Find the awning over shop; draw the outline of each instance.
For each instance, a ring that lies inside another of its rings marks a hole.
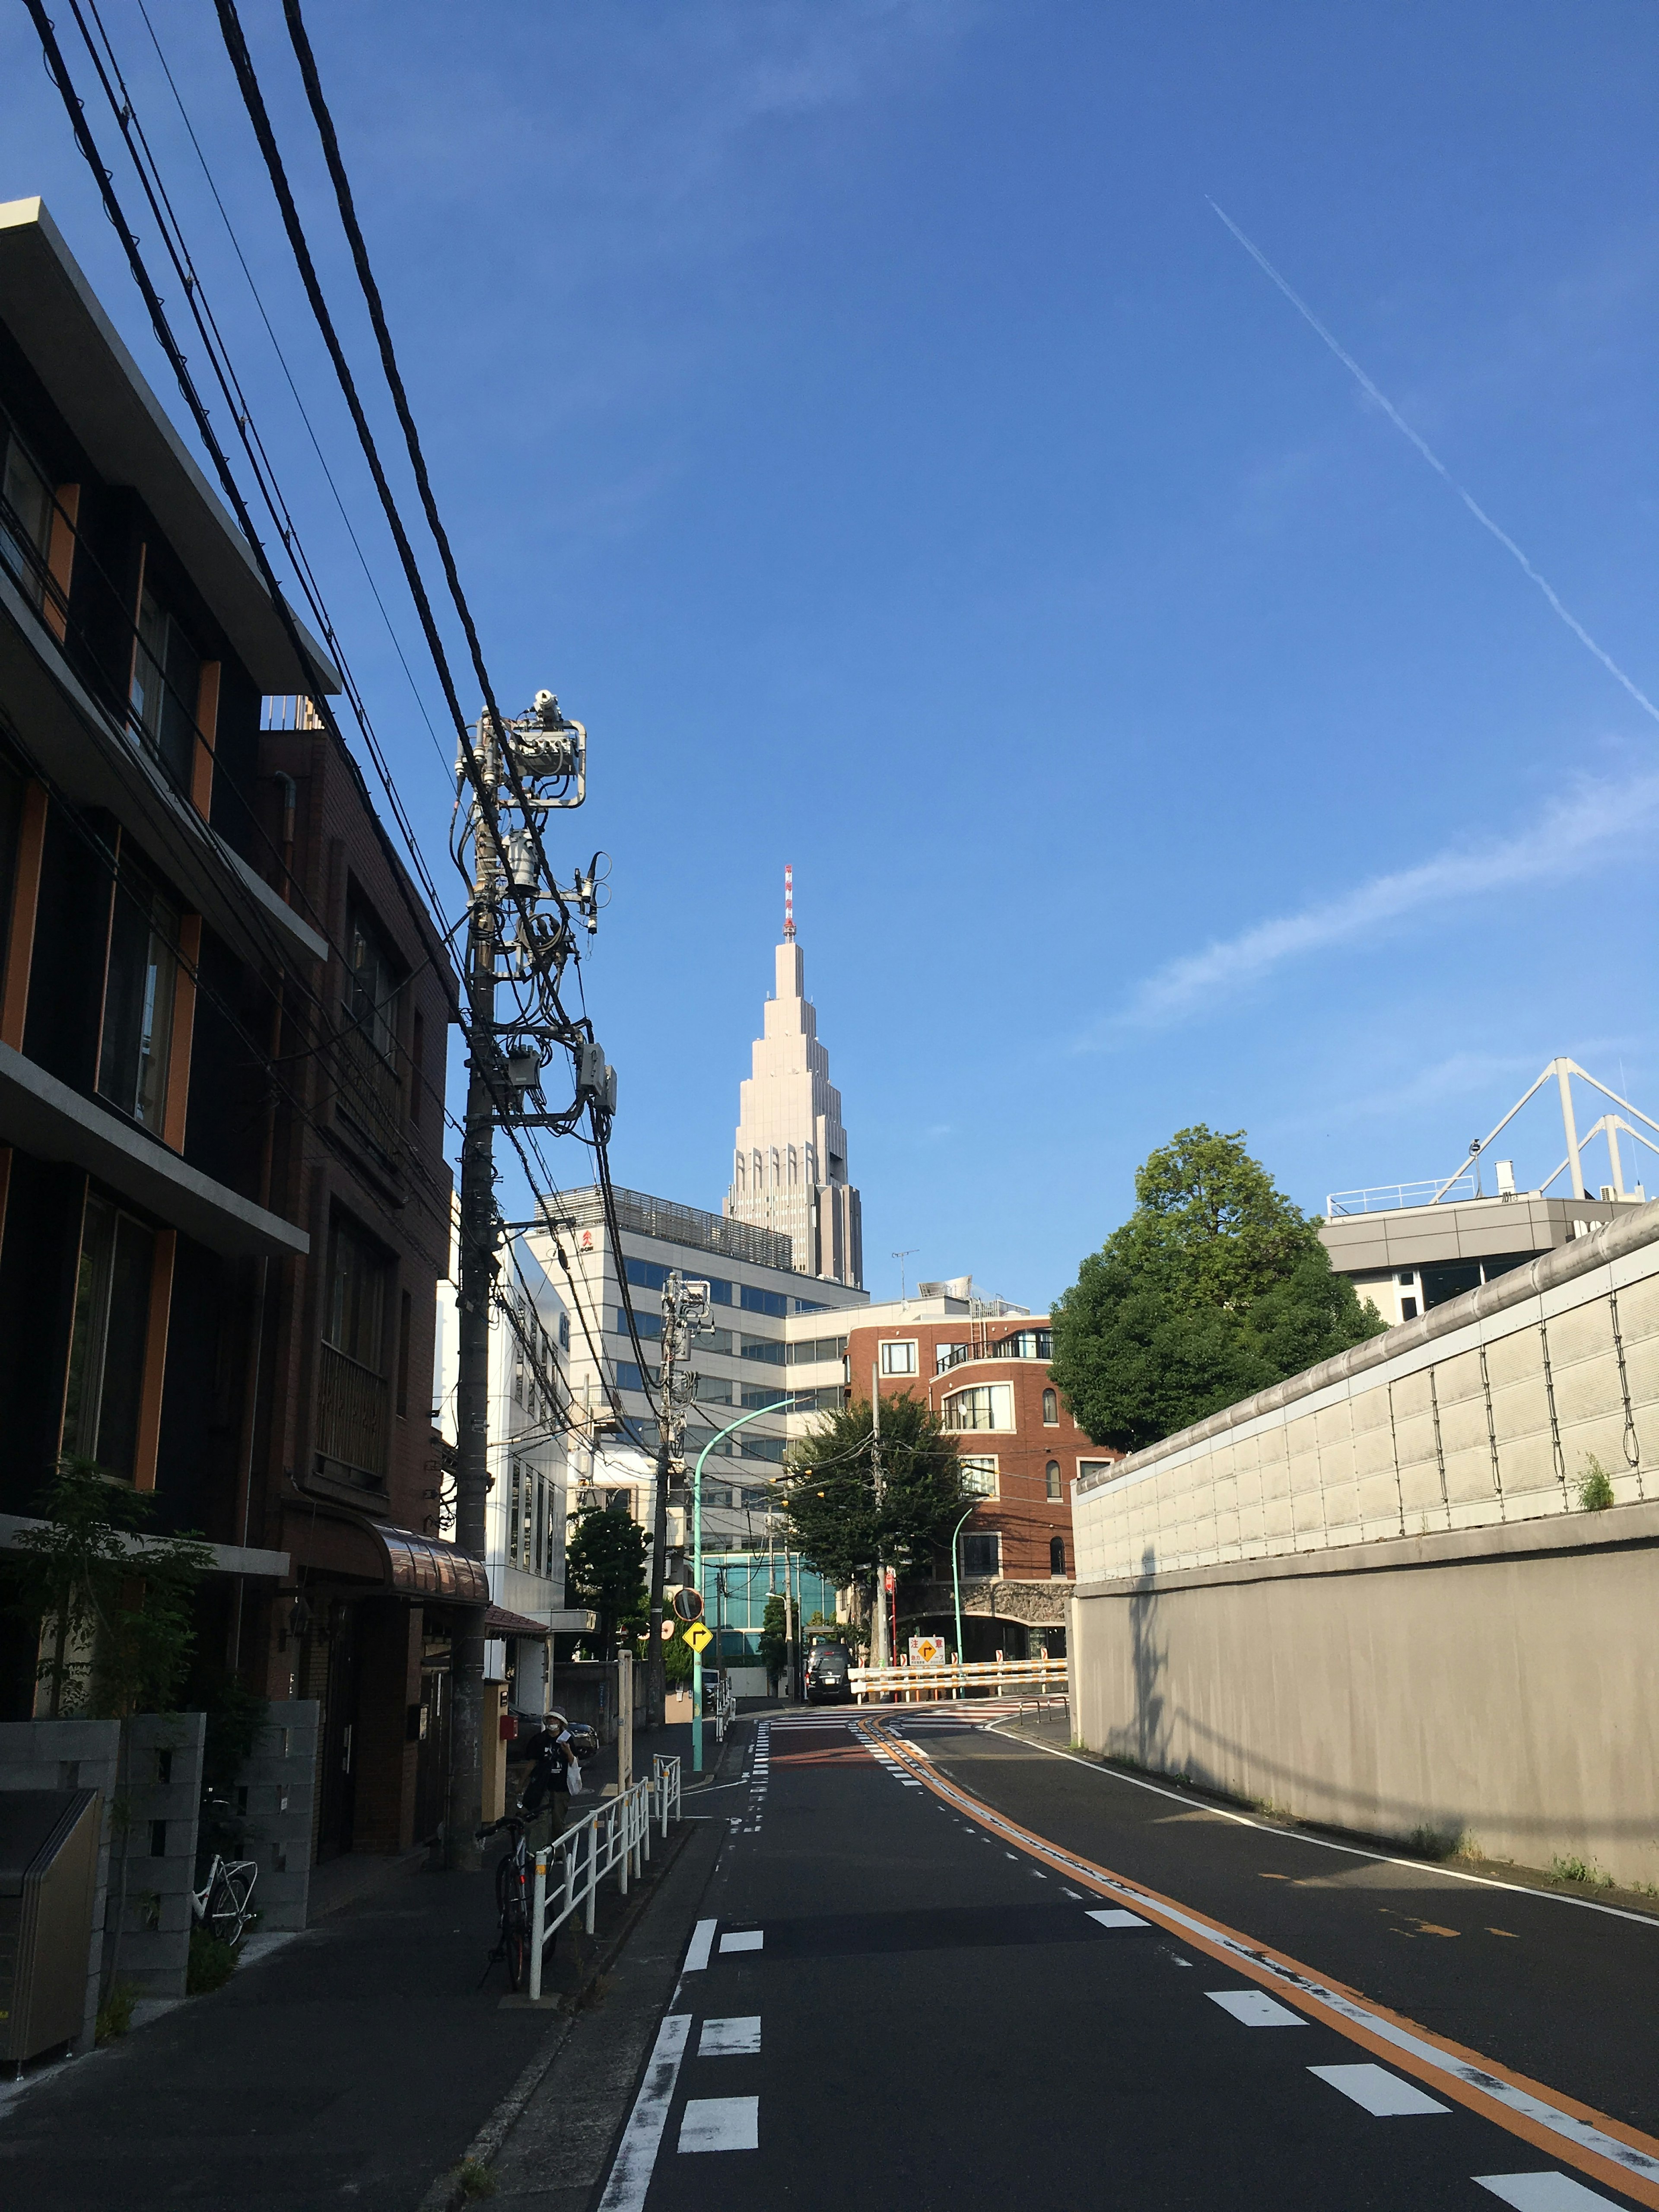
[[[520,1638],[548,1640],[552,1632],[546,1624],[506,1608],[491,1606],[486,1613],[483,1633],[487,1638]]]
[[[333,1576],[415,1600],[467,1605],[489,1605],[489,1583],[484,1561],[440,1540],[392,1525],[308,1509],[301,1511],[291,1508],[285,1517],[284,1538],[295,1565],[307,1572]]]

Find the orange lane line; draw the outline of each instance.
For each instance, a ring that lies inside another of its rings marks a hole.
[[[1132,1895],[1158,1917],[1159,1906],[1214,1929],[1214,1942],[1185,1924],[1162,1923],[1172,1933],[1237,1972],[1243,1972],[1281,1998],[1316,2015],[1359,2045],[1558,2159],[1655,2208],[1659,2208],[1659,2185],[1486,2094],[1478,2086],[1449,2074],[1322,2002],[1318,1995],[1226,1947],[1238,1945],[1303,1981],[1313,1981],[1449,2055],[1650,2158],[1659,2158],[1659,2142],[1626,2124],[1461,2045],[1184,1903],[1059,1846],[977,1799],[960,1783],[943,1784],[901,1739],[878,1724],[884,1742],[926,1786],[997,1832],[1016,1838],[1053,1867],[1105,1896]]]

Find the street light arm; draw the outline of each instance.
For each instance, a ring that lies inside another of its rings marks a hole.
[[[796,1394],[791,1393],[775,1403],[748,1412],[710,1437],[697,1456],[692,1480],[692,1498],[694,1547],[693,1583],[701,1596],[702,1583],[702,1480],[704,1464],[714,1447],[740,1428],[766,1414],[787,1409]],[[693,1772],[702,1772],[702,1673],[701,1651],[694,1649],[692,1695]]]

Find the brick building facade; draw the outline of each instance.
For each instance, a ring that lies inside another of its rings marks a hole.
[[[1075,1574],[1071,1498],[1074,1480],[1119,1455],[1096,1444],[1076,1425],[1048,1373],[1051,1348],[1048,1318],[975,1310],[981,1302],[937,1296],[891,1304],[861,1316],[849,1332],[846,1364],[848,1387],[854,1396],[908,1395],[924,1399],[952,1436],[981,1502],[963,1526],[957,1543],[964,1656],[973,1660],[1063,1650],[1066,1592]],[[955,1596],[947,1552],[933,1578],[900,1589],[901,1635],[926,1631],[955,1638]]]

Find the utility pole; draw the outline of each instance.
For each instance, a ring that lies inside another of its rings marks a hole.
[[[713,1291],[708,1281],[686,1281],[675,1271],[669,1273],[661,1291],[662,1345],[659,1385],[659,1430],[652,1554],[647,1698],[647,1725],[661,1726],[665,1717],[665,1652],[662,1638],[670,1484],[684,1484],[684,1437],[689,1401],[695,1378],[682,1370],[690,1355],[692,1335],[708,1328]]]
[[[488,1488],[489,1322],[497,1268],[493,1154],[496,1102],[492,1081],[498,924],[494,800],[499,781],[499,749],[493,732],[482,723],[477,763],[483,795],[475,807],[472,897],[467,942],[466,982],[471,1041],[460,1170],[460,1243],[458,1295],[457,1469],[456,1542],[459,1550],[480,1559],[485,1554]],[[473,1834],[482,1818],[484,1625],[482,1609],[459,1607],[451,1647],[452,1702],[451,1770],[446,1856],[451,1865],[471,1867],[478,1857]]]
[[[542,690],[526,714],[501,722],[486,711],[456,763],[458,795],[469,786],[472,867],[465,971],[471,1049],[460,1166],[457,1406],[457,1548],[481,1561],[487,1549],[490,1320],[502,1226],[495,1194],[494,1137],[497,1123],[548,1127],[566,1134],[590,1118],[598,1140],[607,1132],[615,1103],[615,1079],[586,1023],[567,1016],[559,999],[560,978],[577,948],[574,922],[580,918],[591,935],[597,923],[597,864],[564,889],[547,877],[540,834],[547,811],[581,805],[586,792],[586,731],[562,716],[554,694]],[[459,1607],[451,1656],[452,1732],[445,1838],[445,1859],[451,1867],[476,1869],[482,1806],[484,1627],[482,1606]],[[543,1069],[563,1049],[574,1060],[575,1097],[571,1106],[549,1112],[542,1095]],[[506,1023],[496,1019],[496,992],[505,983],[514,987],[514,1008]]]
[[[876,1561],[875,1619],[872,1657],[872,1665],[879,1668],[890,1665],[884,1563],[878,1547]],[[878,1365],[872,1362],[871,1461],[873,1488],[878,1516],[884,1501],[884,1487],[880,1437]]]

